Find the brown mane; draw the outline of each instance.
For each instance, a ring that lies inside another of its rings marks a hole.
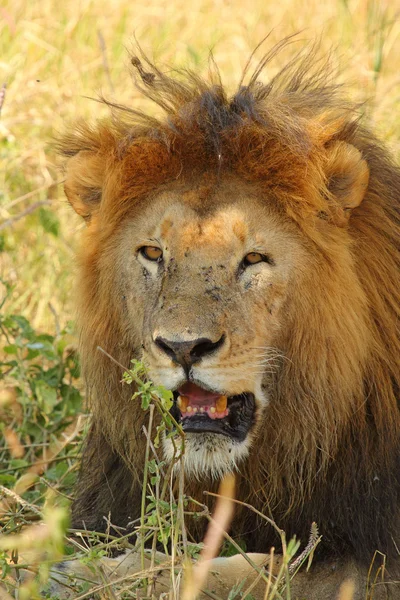
[[[319,522],[329,551],[351,550],[353,554],[370,556],[375,549],[390,553],[399,530],[400,483],[399,412],[400,367],[399,308],[400,172],[384,148],[361,121],[358,109],[343,98],[341,88],[333,84],[325,64],[318,65],[313,52],[298,56],[266,85],[259,82],[264,68],[276,53],[270,52],[249,79],[230,99],[225,92],[215,69],[210,84],[191,72],[180,72],[172,79],[143,58],[133,60],[142,76],[141,92],[163,109],[168,117],[157,119],[137,110],[110,104],[114,118],[94,126],[82,123],[60,141],[60,150],[68,159],[66,193],[78,212],[92,222],[85,232],[80,259],[81,275],[79,294],[82,362],[94,405],[94,423],[83,460],[83,473],[74,518],[75,524],[84,520],[87,527],[104,530],[105,524],[97,515],[111,512],[117,525],[137,517],[138,489],[144,459],[141,429],[145,416],[132,412],[131,390],[120,386],[121,370],[96,350],[99,345],[127,367],[141,340],[132,340],[115,298],[107,249],[113,244],[119,224],[148,200],[152,192],[175,180],[191,180],[196,174],[234,172],[246,181],[257,183],[277,209],[296,221],[310,246],[331,266],[330,277],[318,284],[323,293],[295,299],[288,328],[284,360],[274,383],[276,394],[268,411],[269,426],[262,432],[259,451],[242,468],[239,481],[240,497],[273,517],[282,528],[306,538],[311,521]],[[368,189],[361,204],[349,215],[340,200],[347,179],[330,175],[325,150],[342,141],[358,149],[370,168]],[[260,535],[254,533],[260,526],[249,512],[238,511],[232,533],[242,535],[251,530],[251,550],[265,550],[277,541],[264,527]],[[200,482],[188,491],[202,500],[204,487],[213,488],[213,482]],[[119,488],[125,504],[108,491]],[[349,251],[352,263],[343,263]]]

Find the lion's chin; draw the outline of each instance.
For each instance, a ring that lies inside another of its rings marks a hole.
[[[219,479],[228,473],[234,472],[240,467],[240,463],[248,456],[250,447],[250,441],[248,437],[243,442],[236,442],[230,438],[217,433],[206,432],[202,433],[186,433],[185,440],[184,471],[187,477],[200,480],[206,478],[215,479]],[[163,442],[164,454],[167,461],[171,462],[174,458],[176,450],[171,440],[165,438]],[[176,464],[178,469],[182,463],[179,460]]]
[[[185,434],[185,451],[184,462],[176,461],[177,470],[184,463],[185,474],[190,478],[203,479],[219,479],[228,473],[236,471],[240,467],[240,463],[248,456],[256,418],[256,402],[254,393],[246,392],[231,396],[225,395],[191,382],[187,382],[174,391],[174,403],[170,411],[176,422],[180,424]],[[180,438],[177,434],[174,444],[170,438],[164,438],[164,454],[167,461],[173,461],[175,458]]]

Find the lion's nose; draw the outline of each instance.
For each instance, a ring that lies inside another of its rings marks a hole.
[[[169,340],[163,337],[158,337],[154,340],[157,347],[170,357],[175,362],[185,367],[190,367],[195,363],[200,361],[202,358],[211,354],[221,347],[224,342],[225,337],[223,334],[218,341],[214,342],[210,339],[206,338],[199,338],[187,341],[177,341]]]

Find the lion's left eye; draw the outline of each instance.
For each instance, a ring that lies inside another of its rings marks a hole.
[[[261,262],[265,262],[270,264],[274,264],[273,260],[267,255],[262,254],[257,252],[251,252],[244,256],[242,263],[244,267],[245,267],[256,264]]]
[[[260,253],[252,252],[251,252],[244,257],[244,263],[247,264],[255,264],[263,261],[263,257]]]
[[[144,246],[139,249],[139,251],[142,255],[142,256],[148,260],[155,262],[160,262],[162,259],[163,253],[161,249],[157,247],[151,246]]]

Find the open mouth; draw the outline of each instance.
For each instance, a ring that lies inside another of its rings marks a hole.
[[[188,382],[174,392],[174,404],[170,412],[177,422],[181,423],[184,432],[203,433],[208,432],[221,434],[229,437],[238,442],[244,441],[254,421],[255,411],[255,399],[254,394],[246,392],[238,395],[228,396],[208,391],[194,384]]]

